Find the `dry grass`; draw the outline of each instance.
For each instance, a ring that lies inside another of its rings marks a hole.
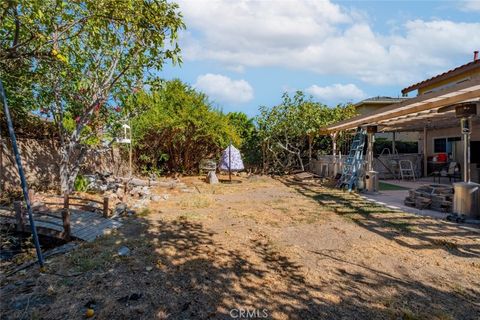
[[[467,319],[480,311],[478,300],[480,296],[478,234],[448,223],[397,212],[366,202],[358,196],[319,186],[292,186],[270,178],[246,179],[240,184],[210,186],[201,182],[199,178],[188,178],[187,185],[197,184],[199,193],[172,192],[169,200],[151,204],[147,211],[124,219],[124,225],[117,231],[90,244],[84,244],[70,254],[51,258],[48,271],[59,270],[65,274],[83,272],[77,277],[60,277],[51,273],[40,276],[33,269],[9,280],[8,285],[32,279],[40,281],[27,295],[21,285],[5,294],[6,301],[1,310],[8,318],[35,317],[35,310],[45,317],[59,319],[82,318],[85,303],[92,299],[96,301],[95,314],[98,319],[153,319],[226,319],[230,309],[237,307],[266,307],[272,319],[434,319],[438,320]],[[31,298],[33,304],[21,310],[10,308],[11,303]],[[141,300],[124,303],[118,299],[133,293],[142,293]],[[117,253],[121,245],[131,249],[131,256],[119,257]]]
[[[176,203],[179,207],[183,209],[196,208],[207,208],[211,206],[214,202],[212,195],[206,194],[193,194],[182,198]]]

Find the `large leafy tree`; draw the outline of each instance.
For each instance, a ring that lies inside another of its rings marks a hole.
[[[27,0],[18,1],[8,0],[0,6],[0,78],[5,82],[11,104],[18,109],[37,110],[53,120],[58,131],[61,152],[60,175],[62,191],[67,192],[71,190],[81,164],[90,149],[86,145],[98,142],[111,109],[133,91],[137,91],[146,83],[155,84],[159,72],[166,61],[178,62],[180,50],[176,42],[178,30],[184,27],[177,5],[165,0]]]
[[[320,135],[320,128],[330,123],[335,122],[355,115],[353,106],[339,106],[332,108],[315,101],[310,97],[305,96],[304,92],[298,91],[292,96],[285,92],[282,98],[282,103],[271,108],[265,107],[260,107],[260,114],[257,118],[259,137],[262,146],[264,166],[277,171],[289,171],[295,169],[299,169],[303,171],[305,168],[305,161],[309,162],[312,157],[312,149],[315,144],[325,149],[325,137]]]
[[[205,158],[216,158],[221,150],[227,146],[230,140],[236,143],[242,143],[235,129],[231,124],[228,117],[218,110],[211,107],[206,96],[178,80],[164,82],[160,89],[150,92],[141,92],[129,99],[127,105],[128,109],[143,110],[141,114],[131,120],[136,162],[145,169],[149,171],[170,171],[192,173],[198,170],[199,162]]]

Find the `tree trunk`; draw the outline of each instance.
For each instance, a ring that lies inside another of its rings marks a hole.
[[[74,190],[74,184],[80,170],[80,165],[82,164],[86,151],[83,147],[78,148],[78,144],[73,143],[75,142],[70,142],[67,146],[63,145],[60,146],[61,157],[60,166],[60,179],[61,193],[64,194],[66,193],[71,194]]]
[[[298,152],[297,155],[299,161],[300,167],[302,172],[305,171],[303,162],[301,156],[301,152]]]
[[[312,139],[311,135],[308,135],[308,165],[310,165],[312,157]]]
[[[60,175],[60,184],[61,194],[70,193],[69,190],[68,182],[70,173],[69,172],[69,154],[67,148],[64,146],[60,146],[60,148],[61,158],[59,171]]]
[[[262,142],[262,175],[265,175],[266,157],[265,146],[265,142]]]

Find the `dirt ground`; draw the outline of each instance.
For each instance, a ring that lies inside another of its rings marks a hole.
[[[177,193],[134,216],[125,218],[119,230],[92,243],[84,244],[68,254],[51,258],[44,273],[34,267],[1,280],[1,319],[84,319],[87,306],[94,309],[96,319],[407,319],[477,319],[480,314],[480,229],[393,211],[364,201],[356,195],[316,185],[297,184],[286,178],[278,179],[254,176],[250,178],[235,178],[242,183],[210,186],[197,177],[183,179],[187,184],[194,187],[197,193]],[[117,252],[124,245],[130,249],[130,255],[120,257]]]

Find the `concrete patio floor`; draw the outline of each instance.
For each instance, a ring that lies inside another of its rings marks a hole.
[[[405,205],[404,202],[409,193],[407,189],[415,189],[423,185],[436,184],[431,177],[427,178],[416,179],[416,181],[406,180],[381,180],[381,182],[405,188],[408,188],[405,190],[383,190],[377,193],[362,193],[361,196],[368,200],[385,206],[389,208],[419,215],[440,219],[446,219],[447,213],[426,209],[421,210],[416,208],[410,207]],[[451,186],[451,184],[447,178],[441,179],[442,185]],[[480,220],[467,220],[467,223],[472,224],[480,224]]]

